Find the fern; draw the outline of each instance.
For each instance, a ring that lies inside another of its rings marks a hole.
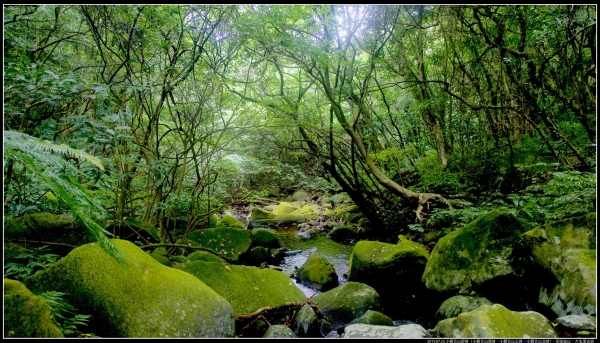
[[[42,184],[50,189],[54,195],[63,200],[69,207],[74,216],[79,219],[104,251],[121,261],[122,256],[116,247],[107,237],[111,234],[97,223],[96,219],[106,218],[106,211],[89,196],[81,184],[69,177],[67,171],[74,173],[78,172],[76,168],[61,156],[69,156],[88,161],[100,169],[105,170],[100,159],[80,150],[74,149],[66,145],[57,145],[20,132],[4,131],[4,153],[6,157],[11,158],[23,164],[39,179]]]

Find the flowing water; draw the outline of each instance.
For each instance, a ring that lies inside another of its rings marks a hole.
[[[323,233],[311,238],[306,238],[298,234],[298,226],[290,226],[288,227],[280,227],[275,229],[291,253],[287,255],[280,265],[284,270],[291,266],[295,266],[299,268],[304,264],[310,254],[315,253],[324,257],[333,265],[338,277],[339,284],[341,285],[347,282],[348,263],[355,244],[347,245],[338,243],[330,239]],[[293,277],[292,279],[296,284],[305,294],[309,298],[322,293],[297,282]],[[414,319],[408,320],[405,318],[392,318],[395,326],[420,322]],[[429,329],[432,323],[421,323],[420,324]]]

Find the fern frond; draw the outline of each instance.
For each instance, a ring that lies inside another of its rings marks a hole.
[[[91,235],[99,244],[102,249],[121,262],[122,257],[117,248],[108,238],[110,234],[98,224],[96,220],[106,218],[107,216],[105,209],[93,199],[88,194],[81,184],[69,177],[63,170],[77,171],[74,166],[59,155],[51,153],[58,152],[64,155],[80,157],[103,169],[102,164],[99,159],[79,150],[73,149],[65,145],[54,145],[53,143],[41,140],[23,133],[4,131],[5,136],[4,145],[5,156],[15,159],[26,166],[40,181],[43,185],[51,190],[53,194],[64,201],[69,207],[74,216],[79,219],[88,230]]]
[[[34,154],[44,154],[50,151],[58,153],[68,157],[72,157],[85,160],[93,164],[101,170],[104,171],[104,167],[100,159],[80,150],[72,148],[65,144],[58,145],[51,142],[40,139],[21,132],[9,131],[4,130],[4,146],[12,149],[16,149]]]

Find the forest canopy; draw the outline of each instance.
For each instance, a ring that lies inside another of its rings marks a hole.
[[[492,208],[507,208],[534,226],[551,219],[595,211],[596,163],[596,5],[447,5],[5,5],[4,10],[4,220],[35,212],[73,213],[100,239],[108,234],[105,224],[135,217],[160,229],[160,241],[174,243],[185,233],[208,224],[210,214],[266,197],[274,187],[286,190],[302,188],[329,202],[347,196],[368,220],[364,223],[381,239],[396,239],[397,232],[459,226]]]

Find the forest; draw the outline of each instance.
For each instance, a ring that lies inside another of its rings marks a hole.
[[[501,210],[513,215],[527,229],[596,211],[596,5],[107,5],[4,5],[4,131],[3,178],[4,224],[33,213],[68,214],[108,253],[119,259],[120,253],[112,239],[129,217],[157,228],[157,242],[136,241],[137,246],[164,245],[171,254],[195,232],[209,228],[214,215],[246,213],[275,199],[284,201],[301,189],[311,202],[335,207],[348,203],[358,208],[363,239],[396,244],[399,234],[418,240],[432,231],[460,229],[488,211]],[[3,236],[3,241],[41,245],[41,239]],[[24,276],[47,267],[53,260],[26,269]]]

